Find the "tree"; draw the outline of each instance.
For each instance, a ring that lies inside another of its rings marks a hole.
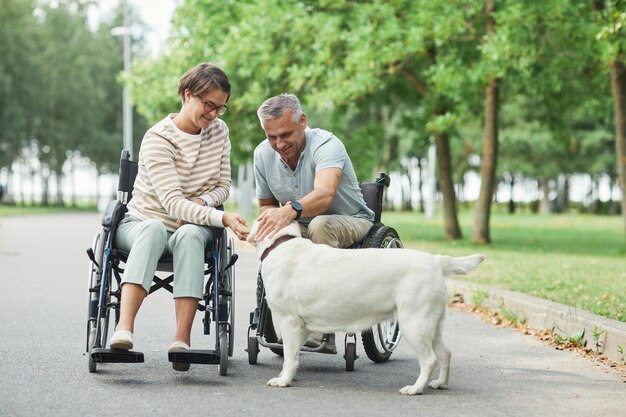
[[[626,236],[626,62],[626,17],[625,2],[621,0],[594,0],[594,7],[598,14],[597,19],[600,29],[597,35],[600,49],[600,59],[608,64],[610,71],[610,81],[614,104],[613,109],[614,115],[617,167],[622,193],[622,216],[624,220],[624,228]]]
[[[480,243],[490,243],[489,223],[491,207],[496,180],[495,176],[498,156],[498,123],[499,101],[499,79],[493,71],[488,74],[487,85],[485,89],[484,134],[485,135],[481,168],[481,185],[476,207],[473,234],[473,241]],[[493,38],[496,24],[494,15],[495,7],[495,0],[487,0],[485,12],[487,16],[486,37]]]
[[[449,135],[458,118],[464,94],[472,92],[465,68],[480,55],[474,46],[477,38],[472,20],[480,13],[474,1],[459,3],[398,1],[390,2],[305,1],[286,7],[283,1],[255,2],[214,2],[206,0],[194,0],[186,3],[177,10],[171,44],[171,53],[159,62],[146,64],[133,74],[133,91],[155,99],[147,101],[153,109],[163,101],[148,90],[163,92],[153,80],[156,74],[167,80],[187,67],[211,57],[224,67],[238,91],[234,90],[232,108],[240,116],[235,120],[229,119],[232,128],[246,137],[260,137],[254,110],[267,96],[287,91],[299,94],[306,106],[329,112],[357,103],[369,108],[368,100],[381,100],[394,96],[406,105],[424,112],[427,125],[422,128],[434,135],[438,148],[440,183],[444,198],[446,237],[456,240],[462,236],[458,222],[450,159]],[[251,151],[253,143],[241,141],[234,150]],[[383,149],[389,136],[375,139],[378,149]]]
[[[34,5],[32,1],[20,0],[0,0],[0,61],[0,127],[0,168],[6,168],[8,178],[6,199],[11,201],[13,190],[11,189],[13,164],[19,157],[22,149],[28,142],[33,135],[32,117],[36,112],[33,107],[39,97],[38,84],[31,82],[38,77],[43,67],[39,66],[35,59],[37,50],[36,22],[32,12]]]

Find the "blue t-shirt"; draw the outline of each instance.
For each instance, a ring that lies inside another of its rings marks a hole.
[[[267,139],[258,145],[254,152],[254,168],[257,197],[261,199],[275,198],[282,206],[288,201],[298,200],[311,192],[314,188],[315,175],[317,171],[328,168],[341,168],[342,174],[337,192],[330,207],[323,214],[333,214],[348,215],[373,221],[374,213],[366,206],[350,159],[342,142],[330,132],[320,129],[311,129],[307,127],[305,131],[306,143],[305,148],[300,157],[294,172],[271,147]],[[300,222],[308,224],[312,218],[300,218]]]

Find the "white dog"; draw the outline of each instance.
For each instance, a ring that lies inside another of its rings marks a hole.
[[[397,317],[403,336],[416,352],[420,367],[420,372],[415,384],[402,388],[399,393],[409,395],[421,394],[438,362],[440,367],[439,377],[428,385],[432,388],[447,389],[451,352],[442,342],[441,328],[447,301],[447,294],[444,277],[468,273],[484,260],[484,255],[478,254],[456,258],[406,249],[383,250],[378,248],[349,250],[333,248],[302,238],[297,223],[293,222],[270,239],[255,243],[257,223],[251,229],[248,241],[255,245],[258,255],[262,260],[261,270],[268,304],[279,325],[283,340],[284,362],[281,375],[268,381],[269,386],[284,387],[291,384],[298,366],[300,349],[311,332],[333,333],[340,331],[357,333],[382,321]]]

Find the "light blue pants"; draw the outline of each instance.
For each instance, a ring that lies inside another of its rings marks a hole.
[[[161,255],[172,256],[174,277],[173,284],[173,298],[184,297],[191,297],[201,299],[204,291],[204,260],[205,248],[213,239],[213,233],[208,227],[191,224],[182,225],[176,232],[169,232],[159,220],[149,219],[143,221],[133,216],[127,214],[116,229],[114,246],[119,249],[130,252],[126,263],[122,282],[142,285],[148,293]]]

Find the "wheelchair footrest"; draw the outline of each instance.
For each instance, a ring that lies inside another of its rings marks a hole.
[[[192,363],[197,364],[220,364],[220,352],[215,350],[197,350],[191,349],[189,350],[181,350],[168,352],[168,358],[170,362]]]
[[[111,349],[101,348],[95,348],[91,350],[91,355],[94,361],[100,363],[144,363],[144,356],[142,352],[132,351],[128,350]]]

